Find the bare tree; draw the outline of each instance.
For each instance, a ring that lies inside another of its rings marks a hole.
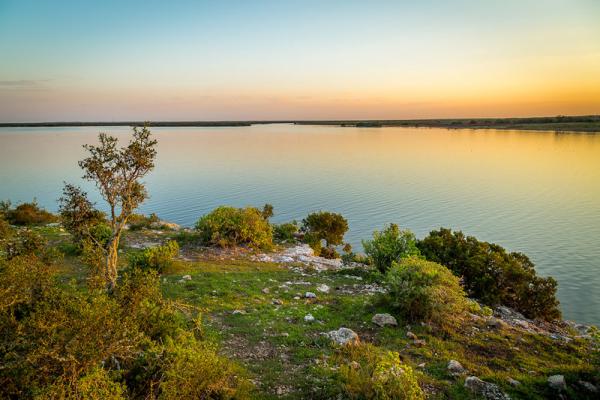
[[[106,261],[105,275],[109,290],[113,289],[117,282],[118,247],[122,232],[129,218],[133,212],[148,196],[145,186],[140,180],[153,169],[156,155],[156,140],[152,139],[150,130],[145,126],[141,128],[133,127],[133,138],[126,147],[117,148],[118,139],[103,133],[99,133],[99,145],[84,145],[85,149],[89,152],[89,156],[79,162],[79,166],[85,171],[83,178],[94,182],[99,190],[102,197],[109,205],[108,221],[111,229],[111,235],[105,249]]]

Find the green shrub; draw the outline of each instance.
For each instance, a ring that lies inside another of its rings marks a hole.
[[[97,244],[104,247],[109,239],[106,239],[106,229],[110,229],[107,223],[104,213],[96,209],[93,203],[88,200],[87,193],[77,186],[66,184],[63,189],[63,194],[59,200],[59,212],[62,226],[71,234],[74,244],[82,251],[84,239],[93,241],[100,240]]]
[[[340,214],[330,212],[320,211],[318,212],[309,214],[302,222],[302,230],[305,234],[305,242],[311,246],[317,255],[321,255],[325,257],[333,258],[340,257],[334,247],[342,244],[345,233],[348,231],[348,221]],[[325,241],[325,245],[326,249],[323,250],[322,241]]]
[[[151,229],[152,225],[158,223],[160,220],[156,214],[152,213],[149,217],[142,214],[133,214],[129,216],[128,221],[129,229],[132,230]]]
[[[392,267],[388,270],[385,280],[389,291],[385,296],[390,307],[404,318],[411,321],[422,321],[431,322],[441,325],[450,325],[453,321],[455,316],[459,315],[467,308],[467,303],[463,289],[458,278],[451,273],[447,268],[439,264],[414,257],[404,259],[399,263],[393,262]]]
[[[27,225],[44,224],[56,221],[58,219],[53,214],[39,207],[35,200],[30,203],[23,203],[19,205],[14,209],[8,211],[6,215],[9,222],[14,225]]]
[[[280,243],[293,243],[296,239],[296,235],[299,231],[299,227],[296,221],[289,223],[277,224],[273,226],[273,236],[275,240]]]
[[[391,267],[393,262],[398,262],[403,258],[411,256],[417,256],[420,254],[416,245],[417,241],[413,233],[408,230],[400,230],[397,224],[391,224],[382,231],[373,231],[373,240],[362,241],[363,247],[367,256],[371,259],[371,263],[383,273],[384,273]]]
[[[228,247],[242,245],[247,245],[254,248],[268,248],[272,246],[273,235],[271,226],[264,218],[261,211],[254,207],[238,208],[222,206],[205,215],[197,222],[196,227],[200,234],[201,238],[205,243],[222,247]]]
[[[340,364],[338,372],[338,378],[342,386],[344,397],[355,399],[397,400],[420,400],[425,398],[411,367],[401,362],[397,352],[383,352],[368,343],[355,346],[346,346],[340,349],[333,359]]]
[[[162,369],[164,378],[160,383],[160,392],[159,399],[164,400],[189,399],[241,399],[250,398],[247,394],[248,385],[246,381],[240,377],[241,370],[228,360],[218,355],[216,347],[208,342],[199,341],[188,332],[180,332],[175,339],[167,339],[164,347],[165,355],[162,364]]]
[[[129,259],[129,264],[131,268],[152,269],[161,273],[172,266],[175,257],[177,257],[179,253],[179,246],[177,242],[172,240],[163,245],[147,248],[141,252],[132,254]]]
[[[111,379],[108,372],[104,368],[97,367],[79,379],[74,383],[61,379],[44,389],[34,398],[37,400],[50,400],[54,399],[71,400],[122,400],[126,399],[124,385]]]
[[[421,253],[429,260],[445,265],[455,274],[463,279],[465,288],[469,296],[476,298],[488,305],[494,306],[502,304],[515,309],[530,318],[539,318],[550,320],[560,318],[559,303],[555,296],[557,287],[556,281],[551,278],[543,278],[536,275],[534,264],[522,253],[509,253],[499,245],[480,241],[459,231],[453,232],[448,229],[442,228],[438,231],[432,231],[429,235],[418,243]]]
[[[10,235],[11,236],[13,231],[9,224],[1,214],[0,216],[0,247],[2,241],[8,239]]]

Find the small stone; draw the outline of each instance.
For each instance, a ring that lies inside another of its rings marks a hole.
[[[298,296],[294,296],[293,299],[296,300],[300,300],[300,297]]]
[[[422,347],[426,346],[426,342],[425,340],[417,339],[413,341],[414,345],[418,347]]]
[[[271,291],[270,290],[269,288],[263,288],[262,291],[262,293],[267,294]]]
[[[454,360],[450,360],[447,366],[447,370],[453,375],[459,375],[465,372],[464,368],[458,361]]]
[[[182,280],[189,281],[193,280],[192,279],[191,275],[184,275],[183,277],[182,275]]]
[[[598,393],[599,390],[598,389],[595,385],[589,382],[580,380],[579,382],[578,380],[578,384],[589,392],[592,393]]]
[[[492,383],[486,382],[474,376],[470,376],[465,379],[464,387],[476,394],[477,394],[488,400],[510,400],[510,397],[501,391],[501,389],[496,385]]]
[[[278,299],[273,299],[272,302],[274,305],[281,305],[283,304],[282,300]]]
[[[342,327],[337,330],[331,331],[326,334],[332,341],[339,345],[354,344],[358,344],[360,340],[358,334],[352,330],[347,328]]]
[[[418,339],[417,334],[416,336],[413,332],[409,331],[406,333],[406,337],[412,340],[416,340]]]
[[[381,327],[388,326],[398,326],[397,321],[392,315],[388,314],[375,314],[372,318],[372,323],[373,323]]]
[[[246,311],[237,309],[231,312],[233,313],[231,314],[236,315],[245,315],[246,313]]]
[[[304,321],[307,322],[313,322],[315,321],[315,317],[311,314],[310,313],[304,316]]]
[[[425,368],[426,364],[427,363],[421,363],[417,365],[418,368],[423,369]]]
[[[331,288],[327,285],[325,284],[321,284],[319,285],[318,285],[316,290],[323,293],[329,293],[330,289]]]
[[[502,328],[505,324],[503,321],[499,319],[494,317],[490,317],[486,322],[487,326],[494,329],[498,329]]]
[[[358,369],[360,368],[360,364],[358,362],[354,361],[353,361],[350,363],[350,367],[353,369]]]
[[[315,298],[317,297],[315,293],[311,292],[306,292],[304,296],[306,298]]]
[[[562,390],[566,389],[566,381],[564,376],[562,375],[553,375],[547,378],[547,380],[550,387],[556,390]]]
[[[508,382],[511,386],[516,387],[520,385],[521,383],[519,381],[512,378],[508,378]]]

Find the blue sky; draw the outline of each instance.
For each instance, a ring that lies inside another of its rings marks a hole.
[[[600,2],[592,0],[420,1],[214,1],[26,1],[0,0],[0,121],[152,119],[296,119],[538,115],[600,113]]]

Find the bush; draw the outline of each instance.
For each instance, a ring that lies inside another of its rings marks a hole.
[[[543,278],[536,275],[534,264],[522,253],[509,253],[499,245],[479,241],[474,237],[466,236],[460,231],[453,232],[448,229],[442,228],[438,231],[433,231],[425,238],[418,243],[421,253],[428,259],[446,266],[458,276],[462,277],[468,295],[478,299],[485,304],[492,306],[502,304],[517,310],[529,318],[539,318],[550,320],[560,318],[559,303],[555,296],[557,287],[556,281],[551,278]]]
[[[288,223],[278,224],[273,226],[273,236],[276,241],[280,243],[294,243],[296,239],[295,235],[299,232],[299,227],[296,221],[292,221],[294,222]]]
[[[160,220],[156,214],[152,213],[149,217],[141,214],[132,214],[128,219],[129,230],[151,229],[153,224],[157,224]]]
[[[72,236],[74,244],[82,251],[84,240],[90,240],[103,248],[106,244],[111,234],[110,226],[107,225],[104,213],[94,208],[94,204],[89,201],[87,197],[87,193],[77,186],[66,184],[63,189],[63,194],[59,200],[59,211],[62,225]]]
[[[202,240],[206,243],[222,247],[228,247],[242,245],[247,245],[254,248],[268,248],[272,246],[273,235],[271,226],[263,216],[261,211],[254,207],[237,208],[222,206],[217,208],[208,214],[204,215],[196,224],[196,228],[199,232]]]
[[[410,366],[404,364],[400,361],[399,354],[395,352],[383,352],[369,344],[363,344],[356,346],[347,346],[339,350],[334,360],[341,364],[338,371],[338,379],[340,380],[345,397],[353,399],[410,400],[424,399],[424,395]]]
[[[239,377],[241,371],[236,366],[226,359],[218,355],[215,346],[207,342],[198,341],[189,332],[181,332],[175,340],[167,339],[165,346],[165,354],[162,367],[164,379],[159,383],[160,399],[165,400],[188,399],[241,399],[248,398],[247,393],[248,386],[246,381]]]
[[[129,264],[131,268],[138,268],[147,270],[150,269],[155,270],[160,273],[164,272],[168,268],[172,266],[175,257],[177,257],[179,253],[179,244],[175,241],[168,241],[167,243],[161,246],[150,247],[141,252],[132,254],[129,259]]]
[[[6,240],[7,239],[12,235],[12,231],[13,231],[8,222],[4,218],[0,213],[0,241]]]
[[[348,230],[348,221],[340,214],[329,212],[320,211],[318,212],[309,214],[302,222],[302,230],[305,234],[305,240],[313,249],[316,255],[321,255],[330,258],[335,258],[340,257],[332,246],[341,245],[345,234]],[[326,249],[323,250],[322,241],[325,241]]]
[[[44,224],[56,221],[57,218],[49,212],[40,208],[34,200],[30,203],[23,203],[19,205],[14,209],[7,212],[6,216],[9,222],[14,225],[25,225]]]
[[[391,266],[393,262],[398,262],[403,258],[411,256],[418,256],[420,253],[416,245],[417,241],[413,233],[408,230],[400,230],[397,224],[391,224],[382,231],[373,231],[373,240],[362,241],[366,255],[371,259],[371,263],[378,268],[380,272],[385,273]]]
[[[385,280],[388,287],[388,292],[385,296],[390,307],[406,319],[413,321],[422,321],[431,322],[441,325],[450,325],[456,315],[460,315],[467,307],[467,301],[459,280],[445,267],[436,263],[412,257],[403,260],[399,263],[393,262],[392,266],[387,272]]]

